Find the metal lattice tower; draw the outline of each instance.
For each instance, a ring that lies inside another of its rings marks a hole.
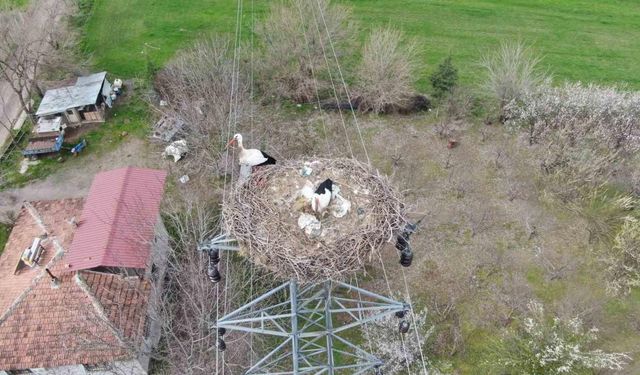
[[[330,280],[301,286],[293,279],[260,296],[234,311],[222,317],[211,327],[223,335],[229,331],[239,331],[270,336],[278,340],[275,348],[251,367],[246,373],[247,375],[276,374],[286,375],[291,374],[361,374],[370,373],[380,368],[383,362],[344,337],[345,332],[358,327],[368,322],[393,314],[402,319],[410,308],[409,305],[343,282]],[[199,245],[199,250],[207,251],[211,258],[218,258],[218,251],[223,250],[235,251],[237,247],[227,235],[219,235]],[[209,267],[215,267],[215,262],[210,261]],[[408,324],[405,320],[400,324]]]
[[[408,305],[339,281],[326,281],[300,287],[295,280],[291,280],[268,292],[236,310],[219,319],[214,328],[249,332],[277,337],[281,341],[273,350],[248,370],[246,374],[362,374],[382,366],[382,361],[343,337],[341,333],[370,321],[392,314],[405,312],[409,309]],[[334,359],[340,357],[339,363]]]

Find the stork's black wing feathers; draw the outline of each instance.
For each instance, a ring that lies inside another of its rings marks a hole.
[[[315,194],[324,194],[325,192],[325,190],[327,190],[331,192],[333,188],[333,182],[331,179],[327,179],[321,183],[318,187],[315,192]]]
[[[261,153],[267,160],[264,162],[256,165],[259,166],[268,165],[272,165],[276,164],[276,159],[275,159],[267,154],[263,151],[260,150]]]

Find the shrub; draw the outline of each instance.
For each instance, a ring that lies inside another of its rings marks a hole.
[[[542,83],[548,80],[545,74],[541,73],[539,65],[540,65],[541,58],[537,55],[527,46],[521,42],[503,42],[496,52],[492,52],[485,55],[481,58],[480,65],[486,70],[486,78],[484,86],[500,103],[500,107],[503,108],[510,102],[521,97]]]
[[[291,100],[300,103],[317,101],[317,95],[322,95],[322,91],[330,86],[332,78],[337,89],[343,89],[337,82],[341,82],[335,65],[334,50],[338,56],[344,57],[351,50],[345,47],[354,39],[354,30],[350,21],[350,12],[348,8],[331,4],[329,0],[288,0],[283,2],[275,2],[271,7],[267,17],[256,26],[256,33],[261,39],[263,51],[261,58],[257,65],[259,86],[265,96]],[[334,73],[333,77],[327,76]]]
[[[362,61],[358,69],[357,77],[358,83],[358,106],[361,111],[377,113],[396,111],[399,107],[407,107],[413,96],[416,78],[413,73],[415,64],[416,54],[415,44],[411,42],[403,43],[403,34],[398,30],[390,28],[373,30],[364,47]]]
[[[623,226],[615,238],[613,246],[605,258],[604,261],[607,266],[607,273],[608,279],[607,286],[607,290],[610,294],[617,295],[626,295],[635,287],[640,287],[640,220],[628,215]]]
[[[591,347],[597,340],[598,329],[594,327],[589,329],[584,328],[581,318],[566,319],[557,317],[549,319],[540,303],[530,301],[528,308],[528,312],[520,328],[511,332],[502,341],[496,342],[490,357],[485,363],[491,373],[514,373],[530,375],[552,375],[591,373],[592,369],[622,370],[631,358],[626,353],[609,353]]]
[[[606,149],[601,149],[594,146],[594,142],[589,139],[581,139],[572,144],[562,132],[549,137],[551,138],[543,149],[536,153],[545,182],[544,190],[564,202],[574,202],[586,199],[590,200],[592,196],[590,194],[606,183],[617,170],[620,158],[618,152]]]
[[[447,56],[439,65],[436,71],[431,75],[430,79],[434,92],[434,96],[437,98],[441,98],[448,94],[451,94],[457,83],[458,77],[458,73],[457,68],[453,65],[451,56]]]
[[[566,83],[558,88],[545,84],[531,88],[506,105],[504,112],[509,124],[527,129],[531,144],[547,140],[552,135],[562,132],[569,143],[575,143],[582,139],[589,138],[596,142],[598,146],[613,149],[622,149],[632,152],[640,149],[640,92],[625,91],[614,87],[607,87],[590,84],[586,86],[579,83]]]
[[[227,38],[209,38],[197,42],[191,47],[181,52],[157,74],[155,84],[161,97],[168,105],[161,108],[169,117],[180,120],[187,124],[187,128],[182,135],[186,138],[192,157],[185,160],[191,170],[195,171],[217,165],[221,150],[227,137],[229,121],[242,122],[248,112],[249,98],[248,79],[246,75],[237,71],[233,56],[233,46]],[[232,86],[237,97],[232,103],[230,98]]]
[[[628,216],[637,205],[636,199],[628,195],[610,191],[610,190],[600,188],[594,190],[581,202],[572,203],[568,208],[576,212],[586,220],[586,228],[589,233],[589,241],[592,242],[596,241],[609,242],[615,238],[616,234],[626,221]]]

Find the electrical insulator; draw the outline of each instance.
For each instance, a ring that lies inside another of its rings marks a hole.
[[[410,246],[409,245],[408,237],[405,237],[401,235],[397,236],[397,241],[395,246],[397,250],[402,251],[403,251]]]
[[[416,232],[417,230],[418,225],[417,223],[413,223],[407,222],[403,231],[403,235],[404,233],[408,239],[408,236]]]
[[[378,365],[374,367],[375,373],[375,375],[383,375],[383,373],[380,365]]]
[[[218,338],[217,343],[217,349],[220,351],[225,351],[226,349],[226,345],[225,341],[221,338]]]
[[[219,255],[219,251],[217,250],[210,250],[209,253],[209,262],[214,265],[217,265],[220,261]]]
[[[413,254],[410,247],[408,247],[403,251],[401,252],[400,259],[400,263],[403,267],[407,267],[411,266],[413,258]]]
[[[220,281],[221,280],[221,276],[218,270],[215,266],[211,265],[209,265],[207,272],[207,274],[209,278],[212,283],[216,283]]]
[[[225,335],[226,333],[226,328],[222,327],[220,327],[216,330],[218,331],[218,335],[221,337]]]
[[[409,331],[410,327],[409,321],[403,320],[399,323],[399,332],[403,334],[405,334]]]
[[[399,311],[395,313],[395,316],[399,319],[401,319],[405,317],[406,315],[406,311],[404,310],[400,311]]]

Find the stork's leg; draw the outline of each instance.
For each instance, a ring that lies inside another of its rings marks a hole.
[[[242,185],[248,181],[252,171],[252,167],[249,165],[241,165],[240,168],[240,173],[238,182],[241,186]]]

